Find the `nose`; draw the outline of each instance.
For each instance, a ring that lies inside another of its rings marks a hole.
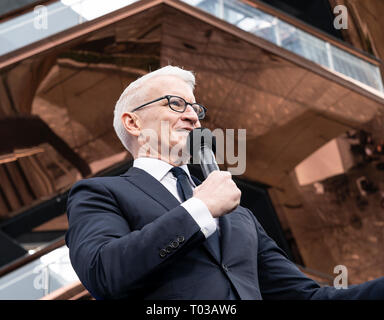
[[[182,114],[182,120],[188,120],[192,122],[194,124],[199,120],[198,117],[197,113],[195,111],[192,107],[192,106],[188,104],[186,109]]]

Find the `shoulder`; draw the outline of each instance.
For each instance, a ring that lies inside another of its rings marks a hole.
[[[68,196],[68,202],[75,198],[90,198],[102,196],[107,196],[113,198],[118,197],[119,191],[124,190],[129,191],[132,187],[131,183],[124,177],[120,176],[113,176],[109,177],[96,177],[84,179],[78,181],[73,185],[69,191]]]
[[[118,176],[113,177],[97,177],[79,180],[73,185],[68,194],[67,203],[67,212],[68,216],[73,215],[74,211],[76,213],[88,211],[91,207],[92,210],[104,208],[107,212],[120,212],[119,207],[117,191],[125,188],[121,186],[125,178]]]
[[[114,186],[116,186],[122,183],[124,183],[124,178],[120,176],[113,176],[111,177],[96,177],[84,179],[77,181],[71,188],[70,193],[72,193],[80,189],[109,189]]]
[[[230,215],[234,218],[243,220],[247,224],[255,226],[255,229],[259,232],[264,232],[264,230],[257,218],[253,212],[247,208],[240,206],[238,206]]]

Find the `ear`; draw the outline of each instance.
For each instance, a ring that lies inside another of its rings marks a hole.
[[[122,115],[123,126],[124,125],[126,131],[130,134],[134,136],[139,136],[141,131],[140,120],[135,113],[127,112]]]

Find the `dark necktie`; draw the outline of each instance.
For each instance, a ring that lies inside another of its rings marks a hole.
[[[189,181],[188,175],[187,174],[184,170],[179,167],[174,167],[169,171],[171,171],[173,175],[177,178],[177,190],[182,202],[186,201],[187,200],[193,196],[193,190]]]
[[[170,170],[177,179],[177,190],[182,202],[186,201],[193,196],[193,190],[189,181],[188,175],[184,170],[179,167],[174,167]],[[221,260],[220,246],[220,242],[219,237],[217,229],[212,235],[208,237],[206,241],[207,241],[215,253],[219,261]]]

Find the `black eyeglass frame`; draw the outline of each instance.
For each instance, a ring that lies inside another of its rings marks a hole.
[[[207,108],[204,106],[200,104],[196,103],[192,103],[188,102],[183,98],[178,96],[172,95],[166,95],[161,97],[141,105],[133,109],[131,112],[134,112],[148,105],[161,100],[166,99],[167,99],[169,108],[174,111],[177,112],[181,113],[185,112],[186,109],[189,104],[194,110],[193,105],[197,105],[201,107],[203,111],[201,117],[200,115],[196,113],[198,116],[199,120],[200,120],[204,119],[207,111]],[[170,103],[170,98],[172,98],[173,97],[178,98],[184,101],[185,105],[184,104],[184,108],[182,111],[173,109]]]

